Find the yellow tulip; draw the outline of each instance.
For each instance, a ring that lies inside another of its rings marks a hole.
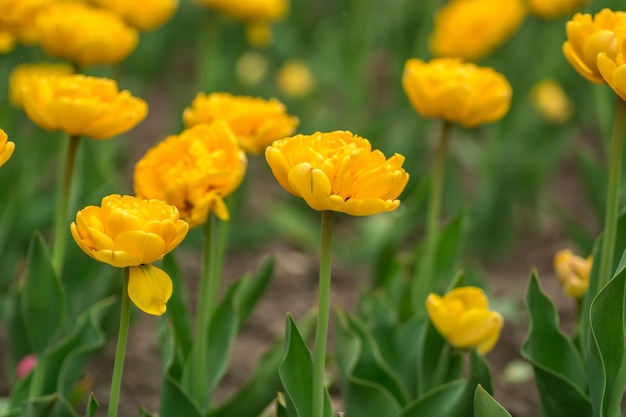
[[[484,354],[490,351],[498,340],[504,321],[501,315],[493,310],[489,310],[488,300],[481,288],[467,286],[453,289],[442,297],[432,293],[427,298],[426,303],[427,311],[431,321],[439,333],[455,348],[464,349],[476,348],[479,353]]]
[[[593,257],[589,256],[586,259],[576,255],[570,249],[565,249],[557,252],[554,257],[554,269],[557,277],[565,293],[573,298],[580,299],[586,293],[589,283],[589,277],[592,267],[593,261]]]
[[[441,57],[459,57],[466,60],[475,61],[487,55],[507,41],[515,32],[522,23],[526,13],[522,0],[457,0],[449,2],[436,13],[434,30],[429,39],[430,49],[434,56]]]
[[[25,63],[17,66],[12,70],[9,79],[9,98],[12,105],[18,108],[22,108],[22,91],[28,89],[30,85],[36,78],[41,77],[64,75],[72,74],[74,70],[70,64],[62,63],[40,63],[36,64],[30,63]]]
[[[624,52],[620,50],[613,59],[609,57],[611,56],[603,52],[598,55],[597,62],[598,69],[603,79],[615,92],[622,100],[626,100],[626,64],[624,61]]]
[[[626,31],[626,12],[615,12],[609,9],[604,9],[594,15],[577,13],[566,25],[567,40],[562,47],[565,57],[574,68],[578,72],[589,81],[599,84],[606,83],[598,68],[597,57],[601,52],[610,60],[616,60],[617,51],[621,49],[622,40]]]
[[[289,7],[288,0],[249,0],[243,1],[221,0],[194,0],[197,4],[208,7],[218,11],[223,14],[237,20],[246,21],[263,21],[268,22],[280,20],[287,14]]]
[[[591,0],[529,0],[529,7],[530,13],[540,18],[547,19],[553,19],[568,15],[582,7]]]
[[[221,119],[227,122],[237,138],[241,147],[249,154],[259,154],[276,139],[280,139],[290,135],[294,132],[299,123],[298,118],[288,115],[284,105],[276,99],[265,100],[261,98],[242,96],[234,96],[228,93],[214,93],[207,95],[203,93],[199,93],[188,108],[184,109],[183,118],[186,127],[188,128],[200,123],[210,123],[215,120]]]
[[[220,219],[226,220],[230,217],[223,199],[237,188],[243,179],[247,163],[246,155],[240,148],[236,139],[226,122],[218,120],[209,125],[199,124],[186,130],[179,135],[173,135],[149,150],[135,166],[134,177],[135,194],[141,198],[153,198],[166,201],[178,208],[181,218],[188,222],[191,228],[205,223],[210,212],[214,212]]]
[[[172,282],[167,273],[149,264],[161,259],[181,242],[187,234],[188,224],[179,218],[178,209],[160,200],[144,200],[129,196],[122,196],[113,194],[103,198],[100,206],[89,206],[79,211],[70,227],[73,238],[81,249],[95,260],[121,268],[130,267],[128,290],[129,296],[137,307],[149,314],[160,315],[165,312],[166,304],[172,292]]]
[[[173,16],[179,5],[179,0],[156,0],[144,1],[112,0],[89,0],[95,6],[109,10],[120,16],[126,22],[130,25],[142,31],[147,31],[160,26]]]
[[[0,0],[0,27],[5,28],[13,32],[19,31],[23,26],[27,25],[40,10],[49,4],[55,2],[55,0]]]
[[[138,31],[128,25],[117,15],[107,10],[95,8],[82,3],[74,2],[66,2],[51,5],[38,13],[34,23],[38,34],[38,41],[44,51],[52,56],[70,61],[81,67],[116,64],[126,58],[136,47],[138,43]]]
[[[313,88],[314,84],[314,79],[311,71],[307,65],[303,62],[298,60],[292,60],[285,63],[278,71],[276,79],[277,84],[280,91],[287,96],[294,97],[303,97],[309,94]]]
[[[9,31],[0,29],[0,54],[6,54],[14,50],[15,44],[15,38],[13,34]]]
[[[404,90],[410,102],[416,111],[424,117],[431,118],[440,118],[450,122],[458,123],[468,128],[496,121],[503,117],[509,111],[512,94],[512,88],[504,76],[489,68],[476,66],[470,63],[463,63],[460,59],[452,58],[442,58],[434,59],[427,63],[415,58],[406,61],[402,82]]]
[[[567,121],[571,116],[573,111],[571,102],[566,94],[558,83],[550,79],[544,79],[535,85],[532,89],[530,94],[533,105],[545,120],[551,123],[561,124]]]
[[[22,104],[26,113],[32,121],[45,130],[54,131],[63,131],[73,136],[84,135],[94,139],[107,139],[125,132],[133,128],[147,116],[147,102],[133,96],[126,90],[120,92],[115,81],[109,79],[90,77],[79,74],[53,77],[38,77],[23,90],[22,97]]]
[[[312,135],[300,135],[275,141],[265,152],[266,159],[276,179],[285,190],[304,199],[312,209],[322,211],[328,210],[345,213],[356,216],[363,216],[395,210],[400,204],[398,197],[408,182],[409,175],[402,167],[404,156],[397,154],[388,159],[378,150],[372,150],[368,140],[346,131],[336,131],[328,133],[316,133]]]
[[[4,130],[0,129],[0,167],[8,161],[12,155],[15,147],[15,143],[8,141],[8,137]]]

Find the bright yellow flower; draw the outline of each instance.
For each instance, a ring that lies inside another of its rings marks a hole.
[[[247,153],[254,154],[260,153],[275,140],[291,135],[299,124],[298,118],[288,115],[284,105],[276,99],[265,100],[261,98],[242,96],[234,96],[228,93],[214,93],[207,95],[200,92],[193,101],[191,107],[184,109],[183,118],[186,127],[191,127],[200,123],[209,123],[217,119],[225,120],[233,131],[241,146]]]
[[[45,130],[54,131],[63,131],[71,135],[84,135],[94,139],[107,139],[126,132],[134,127],[147,116],[147,103],[141,99],[134,97],[126,90],[120,92],[115,81],[103,78],[90,77],[76,74],[63,76],[49,77],[38,77],[23,90],[22,99],[22,104],[26,113],[32,121]]]
[[[35,24],[39,37],[39,42],[44,51],[55,57],[68,60],[82,67],[97,65],[108,65],[118,63],[127,57],[136,47],[138,43],[138,31],[128,25],[117,15],[107,10],[95,8],[82,3],[71,2],[54,4],[39,12],[36,19]]]
[[[614,58],[610,58],[610,56],[603,52],[598,55],[597,62],[598,69],[605,82],[609,85],[622,100],[626,100],[626,64],[624,60],[624,54],[626,51],[620,50]]]
[[[12,155],[15,147],[15,143],[8,141],[8,137],[4,130],[0,129],[0,167],[8,161]]]
[[[172,282],[167,273],[149,264],[161,259],[181,242],[187,234],[188,224],[179,218],[178,209],[160,200],[144,200],[130,196],[110,195],[102,199],[100,206],[89,206],[78,212],[75,221],[70,226],[72,235],[79,247],[93,259],[119,268],[130,267],[128,290],[129,296],[137,307],[149,314],[160,315],[166,311],[166,303],[172,292]]]
[[[276,179],[285,190],[304,199],[312,209],[322,211],[329,210],[357,216],[365,216],[395,210],[400,204],[398,197],[408,182],[409,175],[402,167],[405,158],[398,153],[387,159],[381,151],[372,149],[368,140],[346,131],[337,131],[328,133],[316,133],[312,135],[299,135],[275,141],[265,152],[266,159]]]
[[[10,52],[14,49],[15,45],[15,38],[13,34],[9,31],[0,29],[0,54],[5,54]]]
[[[287,14],[289,7],[288,0],[249,0],[243,1],[221,0],[194,0],[198,4],[209,7],[220,12],[225,15],[237,20],[246,21],[261,21],[270,22],[280,20]]]
[[[97,6],[111,11],[118,15],[130,25],[140,30],[145,31],[153,29],[161,25],[171,18],[177,9],[179,4],[179,0],[136,0],[132,1],[124,0],[90,0],[91,3]]]
[[[237,140],[228,125],[222,119],[209,124],[199,124],[177,135],[170,136],[147,152],[135,166],[134,179],[135,194],[141,198],[152,198],[166,201],[178,208],[181,218],[188,222],[191,228],[205,223],[210,212],[214,212],[221,220],[228,220],[229,214],[223,199],[237,188],[243,179],[247,163],[246,155],[240,148]]]
[[[529,9],[532,14],[538,17],[546,19],[553,19],[568,15],[582,7],[591,0],[529,0]]]
[[[566,25],[567,40],[562,47],[564,55],[571,65],[586,79],[597,84],[602,84],[606,82],[598,70],[597,57],[601,53],[611,60],[615,60],[617,51],[621,49],[622,40],[626,31],[626,12],[614,12],[609,9],[604,9],[594,15],[577,13]]]
[[[313,88],[314,84],[314,79],[310,69],[304,62],[297,60],[292,60],[287,62],[279,69],[276,80],[279,90],[287,96],[294,97],[303,97],[309,94]]]
[[[64,63],[24,63],[16,66],[12,71],[9,78],[9,98],[12,105],[18,108],[22,108],[22,91],[28,89],[31,83],[38,77],[46,77],[71,74],[75,71],[70,64]]]
[[[476,66],[470,63],[463,63],[460,59],[452,58],[438,58],[426,63],[418,59],[410,59],[406,62],[402,81],[404,90],[410,102],[416,111],[424,117],[431,118],[440,118],[451,122],[458,123],[468,128],[496,121],[503,117],[509,111],[512,94],[512,88],[504,76],[489,68]]]
[[[551,123],[561,124],[567,121],[571,116],[573,110],[571,102],[566,94],[558,83],[550,79],[544,79],[535,85],[532,89],[530,95],[534,106],[545,120]]]
[[[0,27],[9,29],[13,31],[17,30],[28,22],[44,7],[54,2],[54,0],[0,0]]]
[[[554,269],[557,277],[565,293],[574,298],[579,299],[584,295],[587,290],[589,283],[589,276],[592,268],[593,260],[592,256],[587,257],[586,259],[573,254],[571,250],[565,249],[556,253],[554,257]]]
[[[435,17],[434,30],[429,39],[430,48],[433,55],[441,57],[459,57],[466,60],[475,61],[489,54],[503,44],[512,36],[522,23],[526,12],[522,0],[452,0],[438,11]]]
[[[493,310],[489,310],[488,300],[482,289],[470,286],[454,288],[442,297],[432,293],[427,297],[426,306],[431,321],[439,333],[455,348],[464,349],[476,348],[479,353],[484,354],[490,351],[498,340],[504,321],[501,315]]]

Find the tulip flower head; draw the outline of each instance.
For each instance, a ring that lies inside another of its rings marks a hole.
[[[72,236],[80,248],[93,259],[120,268],[130,267],[129,272],[128,295],[137,307],[148,314],[161,315],[166,311],[166,303],[172,293],[172,281],[165,272],[151,265],[155,261],[160,260],[183,240],[188,230],[188,224],[179,218],[178,209],[160,200],[145,200],[130,196],[122,196],[113,194],[103,198],[100,206],[89,206],[78,212],[75,220],[70,227]]]
[[[198,124],[177,135],[171,136],[148,151],[135,166],[134,179],[135,194],[139,197],[160,199],[178,207],[181,218],[188,222],[191,228],[198,226],[206,222],[210,212],[214,212],[219,219],[228,220],[229,214],[223,199],[235,190],[244,178],[247,162],[246,156],[227,123],[221,120],[217,120],[210,124]]]
[[[498,313],[489,309],[488,300],[482,289],[470,286],[455,288],[442,297],[433,293],[428,296],[426,300],[427,311],[431,321],[437,330],[454,348],[467,349],[475,348],[479,353],[484,354],[490,351],[496,343],[504,323],[502,316]]]
[[[34,21],[38,13],[48,5],[58,0],[0,0],[0,28],[7,33],[16,38],[21,42],[29,44],[35,43],[37,37],[34,28]]]
[[[309,67],[304,62],[297,60],[291,60],[282,65],[277,73],[276,82],[278,87],[281,92],[287,96],[297,98],[306,96],[310,93],[314,86],[314,80],[313,75]]]
[[[133,128],[147,116],[147,105],[145,101],[135,97],[127,90],[119,91],[116,82],[110,79],[92,77],[76,74],[72,75],[49,77],[36,77],[22,92],[22,104],[26,113],[33,122],[42,128],[49,131],[63,131],[72,136],[84,135],[94,139],[107,139],[126,132]]]
[[[622,42],[621,48],[616,54],[614,58],[611,58],[609,54],[602,52],[597,56],[597,64],[599,72],[604,80],[614,91],[621,99],[626,101],[626,64],[624,58],[625,51],[624,46]]]
[[[440,58],[425,62],[414,58],[408,60],[405,65],[402,81],[404,90],[410,102],[416,111],[424,117],[431,118],[440,118],[447,121],[460,124],[467,128],[496,121],[503,117],[509,111],[512,94],[512,89],[505,77],[494,70],[486,67],[479,67],[470,63],[463,63],[460,59],[452,58]]]
[[[626,32],[626,13],[619,11],[615,12],[609,9],[604,9],[594,15],[577,13],[566,25],[567,41],[565,41],[562,48],[565,56],[574,69],[586,79],[597,84],[602,84],[606,82],[599,70],[598,55],[603,54],[610,61],[615,62],[617,53],[621,49],[622,41]]]
[[[372,150],[368,140],[346,131],[336,131],[328,133],[315,133],[311,135],[299,135],[275,141],[265,152],[266,159],[276,179],[285,190],[304,199],[312,209],[322,211],[328,210],[345,213],[356,216],[365,216],[395,210],[400,204],[398,197],[408,182],[409,175],[402,167],[404,156],[397,154],[387,159],[380,150]]]
[[[92,4],[98,7],[106,9],[120,16],[129,25],[143,31],[151,30],[160,26],[173,16],[179,6],[179,0],[161,0],[139,1],[117,0],[89,0]]]
[[[571,14],[573,12],[579,9],[589,2],[591,0],[529,0],[528,4],[530,13],[540,18],[547,19],[554,19]]]
[[[62,75],[69,75],[75,72],[71,64],[63,63],[25,63],[16,66],[11,72],[9,79],[9,98],[12,105],[17,108],[22,108],[22,92],[28,89],[33,81],[39,77],[52,77]]]
[[[81,67],[116,64],[126,58],[137,46],[139,36],[137,30],[129,26],[116,14],[104,9],[95,8],[79,2],[60,2],[51,5],[38,13],[34,24],[38,34],[38,41],[44,51],[52,56],[70,61]]]
[[[587,290],[589,283],[589,278],[593,263],[593,257],[582,258],[576,255],[569,249],[565,249],[557,252],[554,257],[554,269],[557,277],[565,293],[571,297],[577,299],[581,299]]]
[[[209,94],[199,93],[195,98],[190,106],[184,110],[183,117],[186,128],[191,127],[199,123],[210,123],[218,118],[227,122],[237,138],[242,148],[249,154],[259,154],[276,139],[280,139],[290,135],[294,132],[299,123],[298,118],[287,114],[285,106],[276,99],[264,100],[264,99],[245,96],[234,96],[228,93],[213,93]]]
[[[547,122],[555,124],[563,124],[571,117],[573,110],[571,101],[567,95],[556,81],[549,79],[544,79],[535,85],[530,92],[532,102],[534,106],[540,114]]]
[[[526,12],[522,0],[457,0],[448,2],[436,15],[434,30],[429,39],[430,49],[435,57],[457,57],[470,61],[475,61],[489,54],[503,44],[512,36],[522,23]]]
[[[8,137],[4,130],[0,129],[0,167],[8,161],[12,155],[15,147],[15,143],[8,141]]]

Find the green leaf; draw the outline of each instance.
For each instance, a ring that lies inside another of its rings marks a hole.
[[[94,417],[96,412],[99,407],[99,403],[96,400],[93,393],[92,392],[89,396],[85,412],[85,417]]]
[[[178,346],[178,351],[181,355],[183,361],[187,358],[192,346],[193,340],[188,308],[189,304],[187,290],[177,262],[173,253],[167,255],[163,261],[163,267],[171,277],[173,284],[173,289],[172,296],[167,304],[167,311],[163,318],[171,321],[175,335],[175,339]]]
[[[626,273],[626,254],[623,254],[617,273],[592,301],[590,309],[590,320],[589,353],[588,362],[591,400],[596,417],[620,416],[620,405],[626,383],[626,349],[624,345],[624,296]]]
[[[25,405],[24,413],[24,417],[78,417],[76,412],[67,401],[57,394],[44,396],[35,398],[27,401]]]
[[[434,267],[436,277],[434,281],[440,283],[440,290],[445,289],[456,275],[458,267],[458,263],[464,247],[467,230],[466,210],[462,210],[444,229],[439,237]]]
[[[273,257],[265,262],[256,272],[253,276],[245,276],[241,278],[242,283],[236,294],[234,299],[237,315],[237,322],[238,330],[243,325],[264,293],[274,273],[275,261]]]
[[[45,244],[41,235],[36,232],[32,237],[28,248],[26,277],[22,291],[22,312],[27,333],[30,339],[34,353],[40,356],[46,351],[57,336],[63,320],[65,305],[65,297],[63,288],[51,265]]]
[[[313,368],[311,354],[298,330],[291,316],[287,315],[286,323],[285,342],[285,355],[279,367],[279,374],[282,381],[288,417],[312,417],[312,392]],[[324,417],[332,417],[332,410],[328,393],[325,389]]]
[[[377,415],[389,417],[399,416],[401,405],[398,400],[387,387],[386,382],[392,381],[392,385],[400,386],[398,382],[393,378],[374,356],[371,346],[365,346],[371,342],[362,340],[362,333],[353,328],[347,313],[340,311],[336,311],[336,354],[340,371],[347,414],[356,417],[367,417],[373,415]],[[406,395],[402,395],[402,401],[407,402]],[[396,388],[402,393],[402,387]]]
[[[541,401],[542,416],[592,416],[591,404],[587,395],[587,378],[583,362],[573,342],[560,331],[557,312],[551,300],[541,289],[535,271],[531,273],[526,296],[526,304],[530,319],[529,333],[522,347],[522,356],[532,364],[535,371],[535,378]]]
[[[476,388],[474,399],[474,417],[511,417],[511,414],[502,407],[480,384]]]
[[[271,345],[259,360],[256,365],[249,380],[229,398],[217,407],[210,411],[206,417],[256,416],[260,414],[275,397],[282,387],[278,372],[278,368],[284,355],[284,348],[285,340],[281,338]],[[312,337],[315,329],[315,314],[310,314],[298,324],[302,337],[307,340]]]

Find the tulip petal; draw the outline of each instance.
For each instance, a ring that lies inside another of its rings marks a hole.
[[[456,288],[455,288],[447,293],[444,298],[447,302],[450,301],[457,300],[461,302],[465,310],[474,309],[479,309],[488,310],[488,300],[484,292],[481,288],[470,286],[465,286]]]
[[[316,210],[330,210],[328,198],[331,194],[331,185],[329,180],[322,170],[313,168],[310,163],[300,163],[290,170],[288,176],[289,183],[292,189],[296,191],[296,194],[303,198],[312,209]]]
[[[489,310],[475,309],[471,309],[461,316],[455,331],[448,335],[449,342],[454,346],[460,348],[468,348],[475,347],[489,340],[499,333],[503,325],[503,318],[499,313]]]
[[[431,321],[437,330],[442,336],[447,337],[450,332],[456,327],[456,320],[450,313],[442,298],[438,294],[431,293],[426,300],[426,308]]]
[[[141,259],[135,257],[129,253],[124,251],[100,250],[96,250],[92,248],[90,251],[90,255],[95,259],[101,262],[109,264],[115,267],[121,268],[126,267],[133,266],[137,266],[141,264]]]
[[[134,230],[120,233],[115,239],[115,250],[129,253],[135,258],[140,260],[142,264],[147,264],[163,258],[164,253],[165,243],[162,237],[152,233],[146,233],[140,230]]]
[[[130,267],[129,271],[128,294],[133,303],[141,310],[149,314],[159,316],[165,313],[166,309],[166,304],[173,292],[173,285],[171,279],[167,273],[162,270],[151,265],[142,265],[135,267]]]

